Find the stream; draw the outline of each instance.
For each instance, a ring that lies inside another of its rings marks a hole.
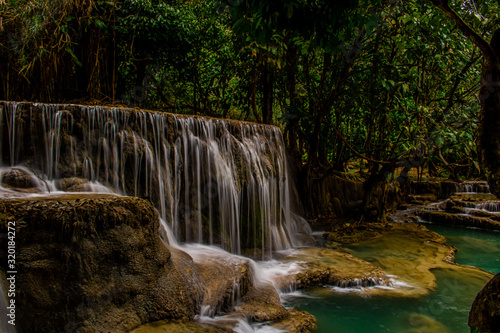
[[[469,333],[469,328],[467,324],[469,312],[473,301],[478,292],[484,287],[486,281],[471,275],[461,274],[456,271],[445,269],[436,269],[432,271],[436,278],[437,288],[425,297],[417,298],[396,297],[387,295],[368,296],[362,288],[343,289],[328,287],[315,289],[286,298],[286,304],[295,308],[307,311],[316,316],[318,323],[318,332],[357,333],[407,332],[405,333],[431,332]],[[455,260],[458,264],[478,267],[496,274],[500,272],[500,232],[483,230],[475,228],[455,227],[423,223],[429,229],[446,237],[447,241],[458,249]],[[390,240],[381,239],[347,246],[351,254],[380,266],[389,273],[398,269],[395,259],[412,260],[412,254],[403,248],[409,245],[404,242],[402,247],[395,246]]]

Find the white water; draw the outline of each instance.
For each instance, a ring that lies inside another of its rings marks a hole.
[[[156,205],[161,217],[160,235],[174,248],[178,248],[187,253],[197,262],[249,263],[253,286],[276,285],[275,279],[296,272],[299,267],[294,263],[287,264],[276,261],[260,263],[238,255],[243,248],[260,248],[263,258],[270,258],[274,250],[287,249],[301,244],[294,238],[295,234],[310,233],[311,229],[305,220],[292,212],[286,159],[281,132],[275,127],[191,117],[179,117],[168,114],[94,107],[80,107],[76,114],[65,110],[76,106],[30,104],[27,112],[26,104],[5,102],[0,107],[0,128],[5,131],[0,136],[0,198],[52,196],[63,194],[64,182],[73,181],[79,192],[102,193],[114,193],[118,195],[148,196]],[[245,318],[231,318],[234,332],[282,332],[269,326],[249,323]],[[3,177],[15,174],[30,184],[25,191],[4,184]],[[215,317],[215,311],[204,306],[198,318],[200,322],[229,320],[225,317]],[[7,147],[8,153],[1,151],[2,147]],[[25,120],[40,119],[30,123]],[[240,301],[236,296],[234,306]],[[32,155],[22,155],[26,151]]]
[[[456,193],[490,193],[490,189],[488,184],[485,182],[463,182],[461,183],[455,183]]]

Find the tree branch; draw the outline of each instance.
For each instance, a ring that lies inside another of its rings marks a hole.
[[[480,50],[483,56],[487,62],[491,63],[498,62],[499,60],[495,52],[491,46],[480,36],[467,25],[461,18],[449,5],[448,0],[431,0],[433,4],[440,8],[447,17],[451,19],[462,32],[465,36],[469,38]]]

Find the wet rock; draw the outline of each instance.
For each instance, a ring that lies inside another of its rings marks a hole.
[[[440,224],[455,226],[464,226],[475,227],[485,229],[496,230],[500,230],[500,222],[492,219],[488,217],[484,217],[468,215],[460,215],[449,212],[434,211],[422,210],[417,213],[421,218],[427,221]]]
[[[421,182],[415,181],[410,181],[409,186],[410,194],[415,195],[428,195],[430,194],[435,196],[439,199],[445,199],[449,197],[454,193],[457,192],[457,183],[450,181],[425,181]]]
[[[287,310],[281,305],[281,301],[278,293],[274,287],[270,285],[264,285],[262,286],[255,286],[242,298],[241,303],[235,310],[236,313],[240,314],[254,322],[276,321],[286,317],[288,314]]]
[[[41,182],[35,178],[36,177],[23,170],[19,169],[12,169],[1,176],[1,184],[6,187],[24,190],[30,190],[30,192],[39,192],[38,188]]]
[[[33,199],[3,200],[0,204],[0,232],[6,232],[8,220],[16,222],[16,269],[23,274],[17,275],[16,285],[19,292],[16,296],[18,331],[25,332],[125,332],[147,322],[171,318],[193,318],[198,309],[194,292],[173,264],[170,253],[158,237],[159,217],[151,203],[141,199],[110,196],[69,195],[65,196]],[[6,247],[1,247],[0,260],[7,262]]]
[[[337,227],[333,232],[327,232],[323,234],[323,238],[328,242],[329,241],[345,244],[355,243],[372,239],[376,239],[382,237],[382,235],[379,231],[367,226],[354,227],[350,226]]]
[[[130,333],[190,333],[213,333],[224,332],[216,328],[206,327],[195,322],[190,322],[175,320],[166,320],[147,324],[133,330]]]
[[[349,179],[350,174],[339,173],[335,174],[331,174],[325,177],[323,173],[317,178],[313,177],[302,181],[310,183],[305,187],[310,189],[311,198],[305,202],[305,209],[316,213],[313,215],[322,215],[326,216],[333,215],[339,218],[345,217],[356,216],[360,213],[364,191],[362,182],[354,179]]]
[[[306,333],[313,332],[317,329],[316,322],[316,318],[312,315],[304,311],[297,310],[293,309],[288,309],[289,314],[286,318],[279,322],[273,325],[274,328],[280,329],[290,333]]]
[[[86,192],[90,190],[89,184],[88,180],[81,178],[76,177],[72,177],[70,178],[64,178],[57,181],[56,184],[57,188],[62,191],[69,192]]]
[[[477,332],[485,333],[488,332],[500,332],[500,274],[497,275],[491,279],[483,289],[479,292],[474,301],[469,316],[468,324],[471,328],[471,332],[475,328]]]
[[[390,285],[389,279],[383,271],[378,267],[368,262],[346,253],[324,249],[316,248],[298,249],[284,259],[289,260],[302,262],[303,270],[290,278],[297,288],[304,288],[316,286],[329,285],[344,287],[364,287],[376,285]]]
[[[202,264],[197,263],[201,270],[201,274],[200,278],[205,288],[202,306],[209,309],[207,314],[212,316],[231,311],[242,295],[246,295],[252,282],[251,271],[247,261],[235,262],[225,262],[222,260]]]

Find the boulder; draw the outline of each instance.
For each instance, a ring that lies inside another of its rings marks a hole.
[[[287,309],[289,314],[286,318],[277,323],[271,326],[275,328],[280,329],[290,333],[304,333],[315,332],[317,328],[316,323],[316,318],[312,315],[304,311],[297,310],[293,309]]]
[[[500,273],[499,273],[489,281],[486,285],[477,295],[472,305],[472,308],[470,312],[468,324],[471,328],[471,332],[489,333],[500,332]]]
[[[30,192],[40,192],[36,189],[40,186],[40,181],[36,177],[21,169],[14,168],[1,175],[1,185],[11,188],[22,190]]]
[[[86,192],[90,191],[89,183],[88,180],[81,178],[75,177],[71,177],[69,178],[63,178],[57,181],[56,184],[57,188],[61,191],[68,192]]]
[[[195,292],[186,282],[173,263],[168,249],[161,241],[158,234],[159,221],[158,214],[150,202],[143,199],[111,196],[68,195],[57,197],[15,200],[4,200],[0,202],[0,233],[7,233],[8,221],[14,221],[16,234],[16,280],[17,332],[126,332],[144,323],[158,320],[183,318],[192,319],[199,309]],[[7,262],[7,246],[0,246],[0,261]]]

